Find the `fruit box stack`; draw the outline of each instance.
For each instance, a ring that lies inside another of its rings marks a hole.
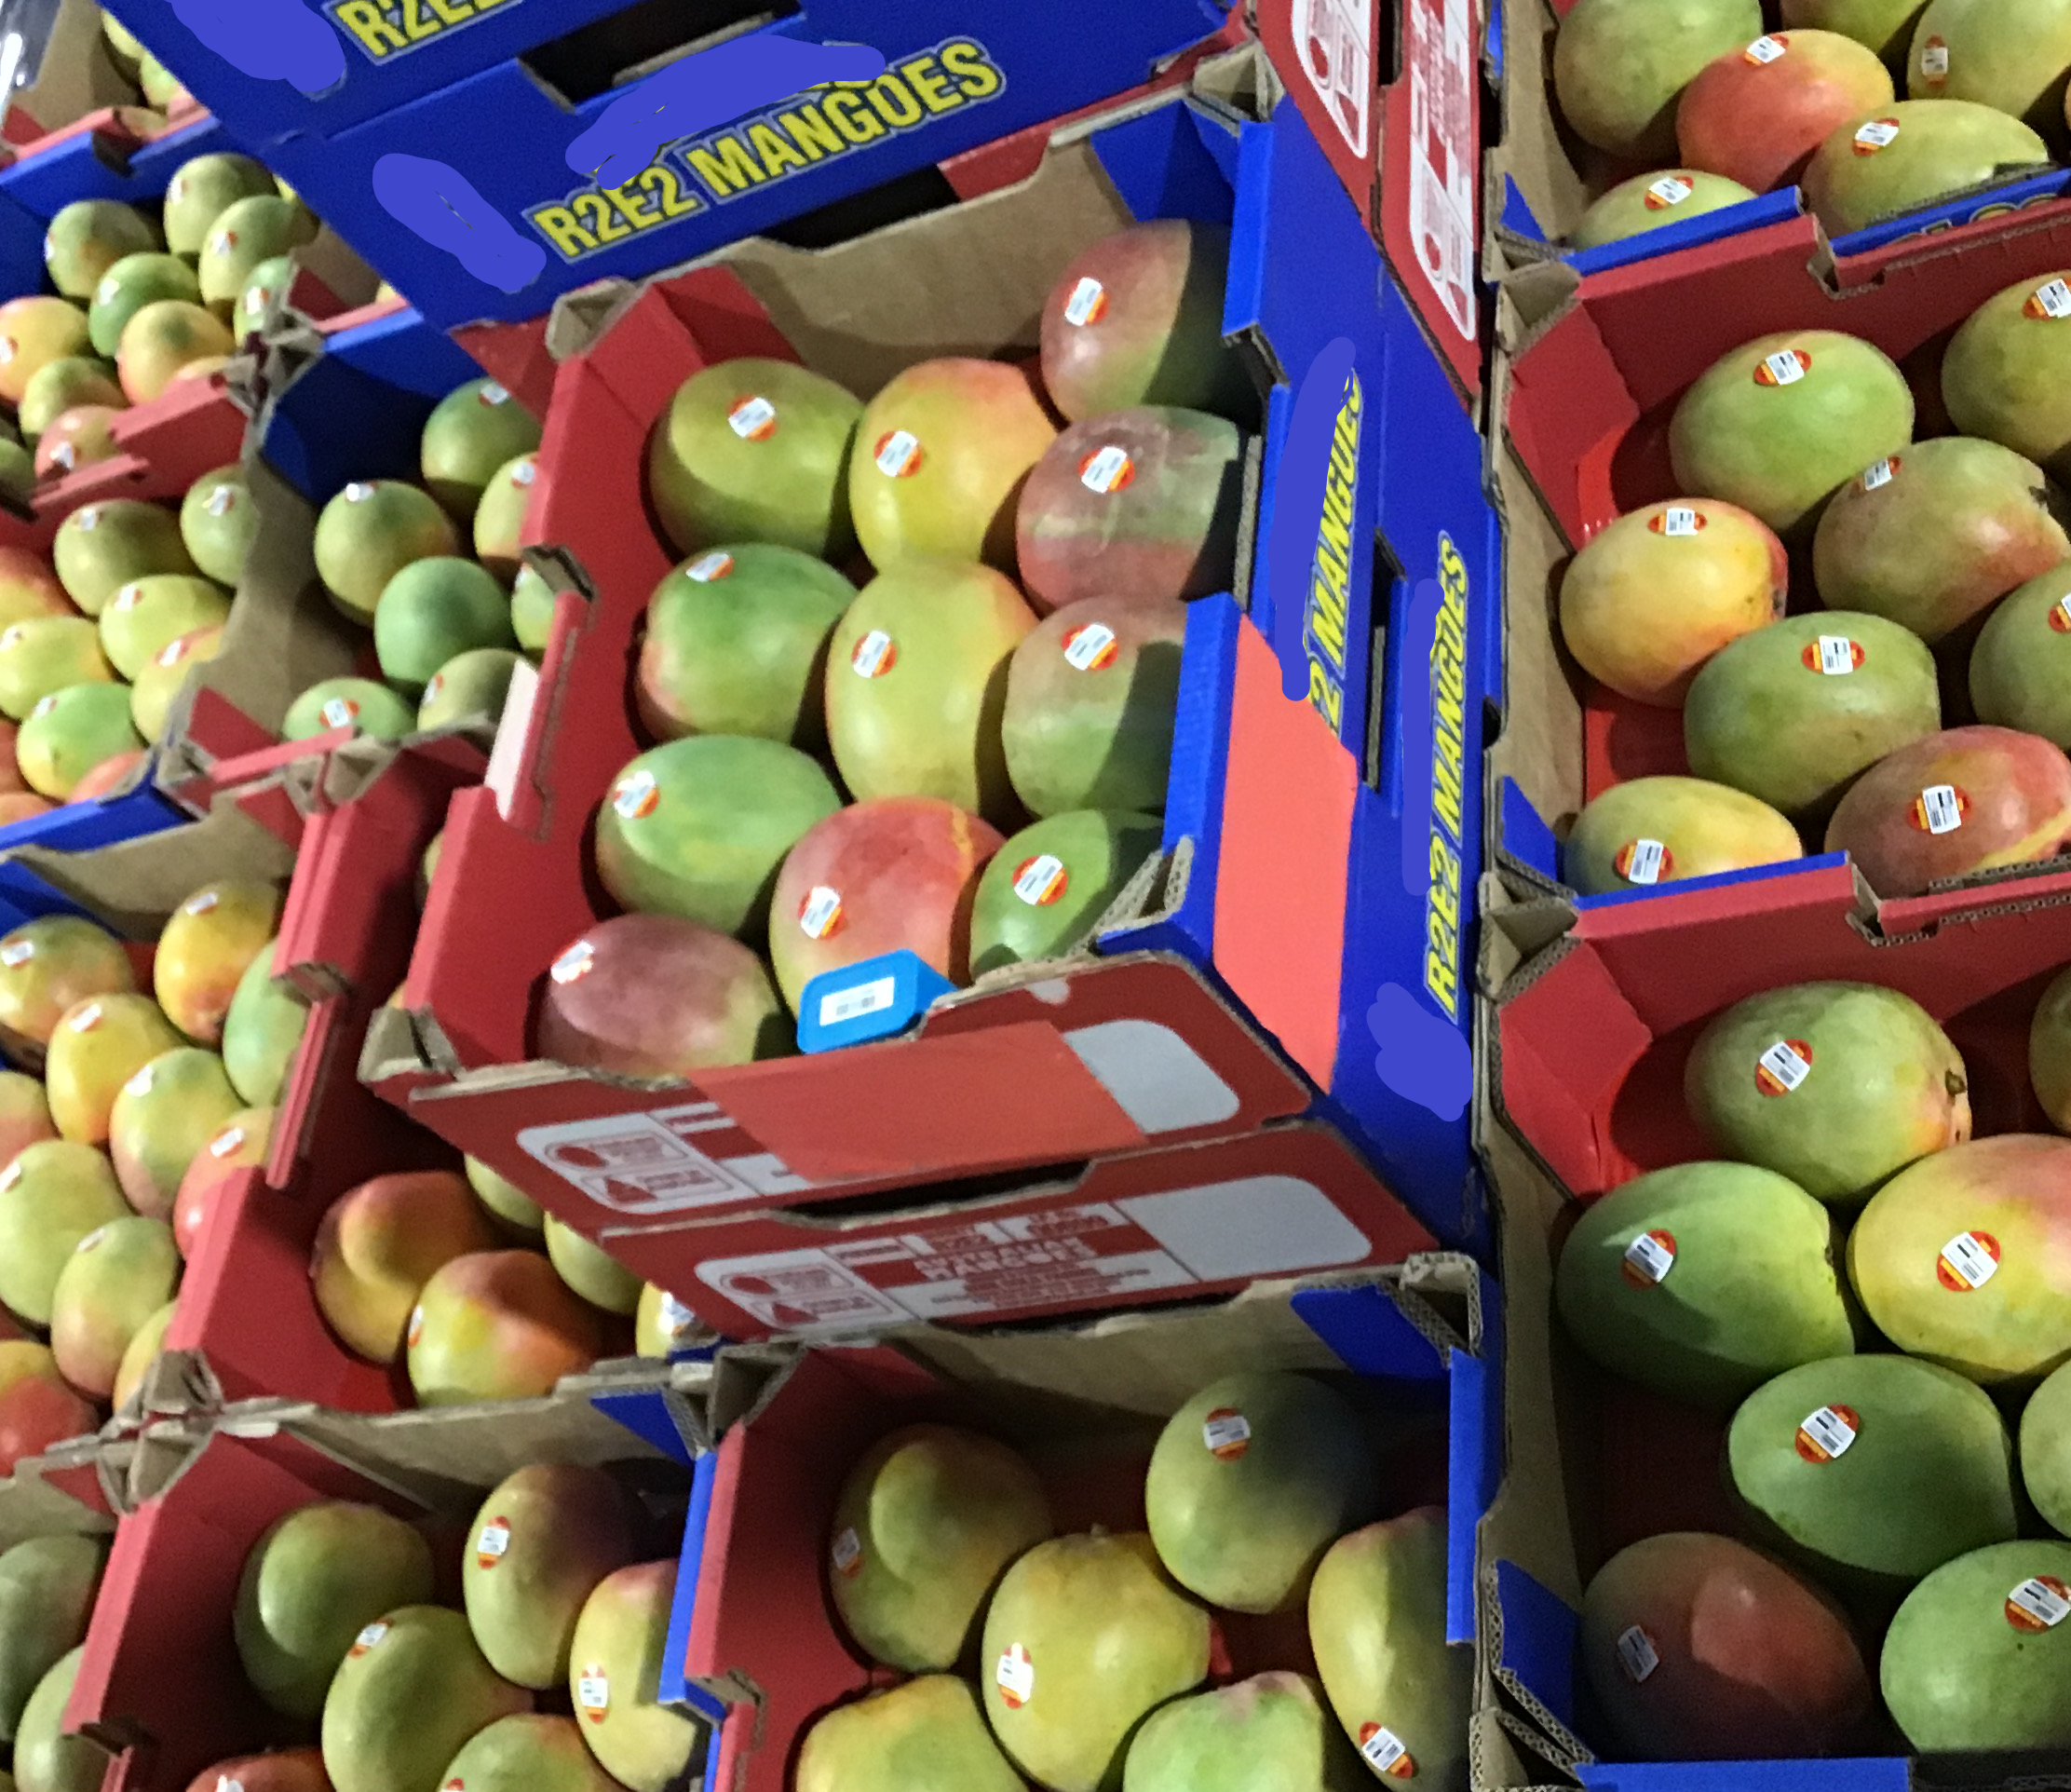
[[[1246,52],[1168,93],[1066,134],[1029,181],[812,255],[751,242],[649,287],[560,372],[528,530],[574,563],[556,631],[508,781],[456,800],[408,991],[415,1037],[384,1018],[367,1068],[385,1092],[733,1335],[919,1317],[974,1317],[1230,1289],[1263,1274],[1390,1259],[1478,1228],[1464,1145],[1466,1038],[1446,970],[1467,927],[1449,892],[1472,884],[1473,780],[1452,812],[1452,767],[1473,765],[1491,661],[1479,442],[1337,181],[1291,106],[1239,128],[1229,109],[1257,68]],[[1165,834],[1176,867],[1106,947],[935,1007],[919,1036],[709,1073],[663,1092],[529,1059],[527,1024],[541,973],[598,915],[581,870],[591,808],[640,746],[623,700],[638,608],[669,566],[642,498],[643,447],[676,374],[742,353],[805,356],[863,391],[942,346],[989,352],[1030,345],[1037,305],[1075,252],[1132,215],[1236,219],[1225,330],[1276,358],[1267,430],[1247,452],[1248,620],[1226,595],[1189,605]],[[1333,426],[1351,489],[1349,613],[1341,637],[1321,631],[1307,588]],[[971,1260],[970,1279],[944,1283],[855,1245],[932,1233]],[[1054,1226],[1070,1234],[1075,1270],[995,1276]],[[490,942],[473,922],[489,889],[535,892]],[[970,268],[917,317],[907,267]],[[1298,413],[1316,458],[1298,486],[1286,472]],[[1404,575],[1374,585],[1375,517]],[[826,1205],[846,1196],[901,1188],[906,1210]],[[1338,725],[1284,695],[1290,665]],[[1360,1170],[1333,1123],[1373,1157],[1393,1195]],[[1093,1169],[1029,1179],[1030,1168],[1091,1159]],[[963,1193],[959,1178],[1019,1170]]]
[[[2001,11],[1952,0],[1934,7],[1845,0],[1701,0],[1668,22],[1650,0],[1534,0],[1506,8],[1502,48],[1503,139],[1489,154],[1491,259],[1500,268],[1559,257],[1591,272],[1815,214],[1841,255],[2026,210],[2052,210],[2064,201],[2071,131],[2064,108],[2071,29],[2051,5]]]

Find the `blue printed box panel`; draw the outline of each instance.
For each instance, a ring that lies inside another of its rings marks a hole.
[[[872,0],[827,0],[776,26],[677,61],[641,87],[567,107],[519,61],[505,62],[331,138],[289,137],[266,148],[267,159],[438,327],[538,317],[562,292],[608,277],[637,278],[1133,87],[1223,21],[1210,0],[1143,0],[1105,16],[1092,34],[1069,11],[953,0],[910,0],[890,17]],[[884,67],[874,77],[818,87],[819,60],[809,54],[750,65],[774,41],[796,50],[860,40],[873,47],[859,62],[851,51],[834,68]]]

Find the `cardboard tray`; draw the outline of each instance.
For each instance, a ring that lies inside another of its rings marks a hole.
[[[1181,1313],[1123,1315],[1083,1327],[970,1335],[914,1326],[866,1348],[809,1350],[758,1388],[743,1409],[724,1351],[714,1370],[715,1452],[699,1460],[670,1630],[665,1696],[677,1696],[721,1725],[706,1784],[731,1792],[785,1792],[803,1731],[824,1709],[883,1685],[885,1672],[863,1663],[844,1641],[823,1595],[825,1552],[839,1487],[856,1456],[888,1430],[921,1419],[972,1424],[1025,1450],[1049,1487],[1060,1529],[1142,1529],[1142,1468],[1164,1419],[1208,1381],[1235,1371],[1274,1368],[1325,1373],[1397,1421],[1388,1510],[1444,1504],[1449,1530],[1448,1640],[1466,1648],[1474,1636],[1473,1534],[1499,1475],[1502,1443],[1492,1402],[1504,1352],[1492,1286],[1466,1258],[1430,1256],[1376,1274],[1259,1287],[1237,1300]],[[1218,1680],[1306,1663],[1306,1624],[1293,1620],[1223,1618],[1211,1676]]]

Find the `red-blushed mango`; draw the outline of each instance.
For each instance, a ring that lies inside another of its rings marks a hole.
[[[592,1755],[573,1717],[521,1712],[494,1720],[465,1743],[437,1780],[441,1792],[617,1792],[617,1785]]]
[[[1241,360],[1221,333],[1230,241],[1227,227],[1180,219],[1161,219],[1133,225],[1102,238],[1074,257],[1050,291],[1042,313],[1040,363],[1044,387],[1062,415],[1074,422],[1136,405],[1178,405],[1241,417],[1256,410],[1256,400]]]
[[[1848,1261],[1850,1279],[1871,1319],[1896,1347],[1987,1384],[2045,1375],[2071,1355],[2071,1140],[2015,1134],[1965,1143],[1915,1163],[1873,1196],[1849,1237]]]
[[[1834,1224],[1826,1209],[1788,1178],[1749,1164],[1699,1161],[1642,1174],[1586,1206],[1561,1248],[1555,1284],[1558,1310],[1567,1333],[1599,1365],[1672,1398],[1717,1410],[1743,1399],[1766,1379],[1801,1363],[1844,1354],[1854,1349],[1850,1317],[1836,1261]]]
[[[515,457],[533,453],[540,446],[541,424],[504,386],[490,378],[476,378],[457,386],[441,399],[426,420],[420,440],[420,470],[425,487],[456,517],[471,516],[492,477]]]
[[[1663,171],[1648,171],[1617,183],[1590,203],[1569,235],[1569,245],[1577,250],[1587,250],[1627,239],[1753,199],[1757,196],[1740,183],[1690,167]]]
[[[178,1047],[151,1059],[121,1086],[109,1114],[109,1153],[127,1199],[140,1214],[169,1220],[187,1168],[241,1106],[215,1052],[196,1047]]]
[[[20,548],[0,548],[0,625],[45,617],[73,616],[74,607],[51,563],[42,555]]]
[[[2038,1513],[2058,1532],[2071,1537],[2071,1364],[2053,1370],[2027,1399],[2021,1414],[2019,1435],[2020,1462],[2023,1484]],[[5,1576],[6,1557],[0,1555],[0,1578]]]
[[[857,538],[880,572],[916,557],[981,560],[1005,570],[1014,565],[1015,510],[1024,479],[1058,433],[1029,368],[961,357],[924,361],[893,377],[866,406],[857,426],[855,451],[848,467],[848,496]]]
[[[537,455],[529,452],[513,457],[494,470],[473,511],[469,536],[477,560],[500,580],[508,584],[519,572],[523,533],[537,478]]]
[[[189,1785],[185,1792],[227,1792],[226,1782],[247,1792],[332,1792],[324,1771],[320,1749],[310,1745],[230,1758],[205,1769]]]
[[[379,597],[396,573],[417,560],[458,554],[461,542],[451,520],[429,494],[401,480],[378,480],[349,482],[325,504],[317,520],[313,549],[316,570],[337,607],[352,618],[371,627]]]
[[[427,1282],[441,1267],[469,1253],[494,1250],[498,1241],[464,1177],[451,1171],[395,1172],[367,1180],[340,1197],[323,1215],[311,1253],[310,1278],[318,1309],[349,1349],[372,1361],[389,1364],[400,1354],[413,1312]]]
[[[641,1279],[597,1244],[552,1215],[544,1217],[543,1238],[548,1260],[566,1285],[594,1308],[629,1319],[636,1312],[643,1285]]]
[[[2071,751],[2071,561],[2037,576],[2006,596],[1993,610],[1977,637],[1969,658],[1969,685],[1973,710],[1981,722],[2039,736]]]
[[[1036,618],[1009,578],[970,562],[927,561],[898,564],[871,580],[837,623],[830,639],[825,699],[828,735],[834,761],[857,798],[936,797],[996,821],[1012,821],[1017,805],[1008,777],[1001,730],[1010,655],[1036,626]]]
[[[608,1772],[630,1792],[661,1792],[684,1772],[698,1742],[700,1731],[683,1712],[661,1703],[659,1690],[677,1572],[677,1559],[670,1558],[622,1567],[601,1581],[584,1603],[572,1636],[567,1685],[586,1742]]]
[[[2039,464],[2059,480],[2071,475],[2071,269],[2021,280],[1992,296],[1965,320],[1951,342],[1942,361],[1942,394],[1951,423],[1962,433],[1996,441]]]
[[[850,1637],[874,1661],[909,1672],[951,1671],[968,1657],[988,1601],[1008,1564],[1054,1531],[1048,1498],[1034,1471],[1019,1453],[985,1434],[963,1428],[929,1423],[895,1430],[873,1444],[847,1472],[835,1505],[825,1557],[831,1600]]]
[[[1682,1531],[1649,1538],[1623,1549],[1599,1570],[1585,1593],[1579,1635],[1584,1674],[1607,1723],[1617,1758],[1642,1761],[1795,1758],[1848,1752],[1872,1705],[1871,1679],[1848,1621],[1832,1597],[1760,1552],[1724,1537]]]
[[[273,1521],[253,1543],[242,1566],[233,1609],[233,1636],[247,1679],[270,1708],[292,1718],[313,1718],[322,1710],[327,1688],[360,1634],[386,1612],[432,1596],[435,1578],[432,1554],[423,1536],[404,1520],[372,1504],[320,1500],[290,1511]]]
[[[1008,773],[1016,795],[1038,818],[1083,808],[1160,810],[1165,807],[1187,610],[1178,600],[1115,600],[1096,596],[1053,611],[1017,645],[1009,660],[1001,737]]]
[[[185,1035],[202,1044],[219,1043],[231,1000],[249,966],[273,938],[282,898],[277,886],[261,880],[230,878],[206,884],[183,901],[162,928],[154,961],[154,990],[162,1010]]]
[[[308,1021],[307,1005],[274,977],[275,942],[270,942],[252,957],[238,983],[223,1022],[222,1046],[226,1074],[240,1096],[254,1106],[271,1106],[278,1099]]]
[[[62,1267],[53,1293],[50,1334],[52,1352],[65,1379],[92,1398],[105,1400],[111,1395],[122,1359],[133,1337],[175,1296],[181,1266],[169,1226],[161,1220],[134,1215],[112,1221],[85,1235]]]
[[[191,363],[231,354],[236,346],[224,322],[200,305],[170,299],[155,301],[139,309],[123,327],[115,356],[122,388],[134,404],[142,404],[159,397],[182,369]]]
[[[1076,810],[1048,817],[1011,835],[981,873],[973,904],[970,930],[970,964],[974,977],[1014,964],[1054,957],[1081,947],[1093,928],[1146,862],[1159,852],[1162,826],[1157,816],[1130,811]]]
[[[847,560],[857,544],[850,516],[851,452],[863,407],[854,395],[831,379],[787,361],[743,357],[703,369],[679,387],[647,449],[647,492],[665,536],[679,553],[693,553],[716,544],[742,541],[774,543],[836,563]]]
[[[0,794],[0,826],[7,826],[51,811],[59,806],[41,795],[25,790],[11,790]]]
[[[1141,1533],[1093,1533],[1054,1538],[1029,1550],[1009,1567],[985,1615],[980,1655],[981,1692],[995,1737],[1022,1772],[1054,1792],[1090,1792],[1115,1784],[1130,1737],[1144,1715],[1201,1683],[1210,1666],[1211,1622],[1207,1611],[1175,1589],[1159,1566],[1149,1537]]]
[[[602,1580],[636,1560],[634,1515],[627,1496],[608,1473],[595,1467],[539,1462],[521,1469],[492,1488],[476,1514],[461,1564],[463,1595],[472,1634],[494,1669],[517,1684],[542,1690],[562,1686],[568,1675],[575,1631],[583,1607]]]
[[[18,1153],[31,1144],[58,1137],[40,1081],[20,1072],[0,1070],[0,1169],[12,1161]]]
[[[792,1028],[765,965],[752,951],[726,934],[670,914],[629,914],[605,919],[589,929],[554,958],[541,999],[535,1044],[539,1054],[567,1065],[648,1079],[688,1077],[700,1068],[783,1054],[792,1048]]]
[[[1016,509],[1016,564],[1033,606],[1042,613],[1091,597],[1134,599],[1193,598],[1231,588],[1242,493],[1243,435],[1233,423],[1211,413],[1166,406],[1141,406],[1090,417],[1069,427],[1051,442],[1029,472]]]
[[[1924,1008],[1899,991],[1862,983],[1814,982],[1761,992],[1726,1009],[1708,1023],[1685,1064],[1685,1093],[1691,1113],[1727,1154],[1786,1176],[1819,1201],[1855,1203],[1908,1163],[1969,1138],[1972,1125],[1967,1068],[1955,1045]]]
[[[2071,0],[2024,0],[2012,10],[1992,0],[1930,0],[1915,27],[1907,71],[1908,92],[1915,99],[1969,101],[2018,117],[2061,146],[2064,139],[2067,80],[2071,80]]]
[[[1563,639],[1584,670],[1613,691],[1641,702],[1672,707],[1681,703],[1697,672],[1719,648],[1781,618],[1790,586],[1788,558],[1781,542],[1761,520],[1731,504],[1712,499],[1678,498],[1622,516],[1594,535],[1573,559],[1560,585],[1560,618]]]
[[[0,1474],[12,1474],[19,1461],[44,1454],[55,1443],[93,1432],[99,1423],[100,1412],[64,1379],[50,1351],[42,1344],[25,1340],[0,1341]]]
[[[38,793],[58,802],[69,801],[77,782],[110,757],[143,745],[131,722],[128,691],[121,686],[97,683],[72,686],[43,697],[19,726],[16,743],[17,764],[24,780]]]
[[[1924,207],[1949,195],[2022,172],[2041,172],[2051,160],[2047,143],[2025,124],[1992,108],[1958,100],[1909,100],[1873,109],[1835,129],[1807,163],[1802,185],[1809,205],[1831,236],[1860,230],[1882,219]]]
[[[1856,776],[1892,751],[1939,730],[1942,720],[1934,656],[1912,631],[1877,616],[1830,610],[1792,618],[1728,644],[1701,667],[1684,701],[1684,741],[1690,770],[1701,779],[1727,784],[1792,815],[1824,816]]]
[[[116,675],[102,651],[97,625],[84,617],[49,615],[12,623],[0,631],[0,709],[18,721],[26,717],[45,696],[74,684],[114,681]]]
[[[1259,1787],[1261,1792],[1354,1792],[1373,1786],[1373,1778],[1334,1719],[1320,1685],[1305,1675],[1276,1670],[1239,1682],[1175,1700],[1152,1714],[1129,1745],[1121,1792],[1191,1792],[1223,1784]]]
[[[98,1228],[131,1214],[104,1155],[89,1146],[53,1139],[26,1146],[0,1173],[0,1301],[19,1319],[40,1327],[49,1325],[57,1281],[78,1242]]]
[[[191,1257],[198,1244],[206,1220],[225,1179],[240,1169],[264,1165],[269,1153],[275,1111],[272,1107],[246,1107],[232,1115],[210,1137],[192,1161],[176,1194],[170,1217],[177,1244],[183,1257]]]
[[[1917,895],[1939,881],[2052,858],[2071,830],[2071,759],[2051,741],[2001,727],[1977,726],[1942,731],[1898,749],[1863,774],[1838,803],[1825,833],[1825,850],[1848,852],[1877,894],[1885,898]]]
[[[1927,0],[1781,0],[1781,19],[1787,28],[1814,28],[1843,34],[1873,49],[1897,75],[1903,75],[1915,22]]]
[[[464,1171],[472,1189],[490,1215],[521,1237],[538,1240],[543,1232],[544,1215],[538,1205],[505,1177],[477,1158],[464,1158]]]
[[[406,1333],[408,1369],[420,1405],[531,1397],[548,1393],[562,1377],[588,1368],[602,1351],[605,1334],[599,1315],[566,1286],[545,1256],[530,1251],[487,1250],[453,1258],[426,1282]]]
[[[120,941],[98,924],[80,916],[50,916],[27,922],[0,938],[0,1037],[12,1059],[40,1068],[44,1051],[64,1012],[92,996],[126,993],[135,989],[134,971]]]
[[[1896,96],[1889,73],[1875,52],[1840,33],[1810,29],[1770,34],[1712,60],[1683,91],[1676,112],[1677,143],[1683,158],[1691,166],[1763,192],[1794,183],[1812,155],[1832,132],[1872,110],[1888,107]]]
[[[0,303],[0,399],[18,405],[34,373],[52,360],[91,353],[86,311],[61,298],[34,294]]]
[[[1789,821],[1769,806],[1727,786],[1695,779],[1665,776],[1637,779],[1611,787],[1587,804],[1575,820],[1562,856],[1567,884],[1582,894],[1607,894],[1792,861],[1803,856],[1802,843]]]
[[[56,1534],[32,1537],[0,1553],[0,1740],[13,1741],[27,1701],[45,1674],[85,1638],[107,1552],[106,1541],[94,1536]]]
[[[1685,492],[1734,502],[1788,537],[1808,527],[1833,492],[1878,460],[1901,454],[1912,441],[1915,406],[1904,375],[1875,345],[1835,332],[1809,331],[1760,336],[1716,360],[1684,394],[1671,420],[1670,443],[1676,482]]]
[[[1844,486],[1830,502],[1815,532],[1814,570],[1821,601],[1831,609],[1875,614],[1901,623],[1932,645],[1965,625],[2017,587],[2059,565],[2071,554],[2063,498],[2036,464],[1994,442],[1964,437],[1920,441],[1902,455],[1879,461]]]
[[[65,591],[86,616],[97,617],[118,589],[133,580],[158,574],[191,574],[196,570],[172,513],[157,504],[129,498],[89,504],[70,514],[60,525],[51,546],[54,569]]]
[[[492,1722],[531,1708],[530,1695],[494,1674],[478,1649],[460,1612],[420,1603],[391,1609],[358,1632],[324,1697],[320,1731],[324,1768],[336,1792],[424,1792],[439,1784],[440,1772],[467,1741]]]
[[[796,1792],[1023,1792],[1024,1785],[990,1734],[972,1688],[949,1674],[926,1675],[832,1710],[813,1721],[800,1747],[795,1778]]]
[[[2071,1133],[2071,969],[2059,973],[2045,989],[2032,1017],[2029,1039],[2029,1077],[2036,1095],[2051,1124],[2063,1132]]]
[[[32,464],[36,481],[56,480],[87,466],[113,458],[118,451],[113,430],[121,408],[106,404],[78,403],[54,415],[38,436]]]
[[[922,796],[863,801],[841,809],[808,831],[786,857],[776,883],[769,938],[770,959],[779,988],[795,1013],[810,979],[824,971],[895,950],[911,950],[939,973],[959,984],[968,979],[970,911],[979,874],[1003,843],[1001,835],[984,821],[948,802]]]
[[[33,795],[20,774],[15,750],[19,730],[14,723],[0,716],[0,797]],[[15,818],[9,815],[8,821]]]
[[[166,1335],[177,1310],[177,1300],[168,1300],[141,1325],[130,1338],[118,1364],[109,1399],[111,1406],[118,1411],[126,1407],[140,1389],[151,1366],[162,1351]]]
[[[1561,112],[1568,125],[1590,145],[1634,163],[1664,161],[1675,153],[1675,105],[1683,89],[1716,57],[1742,48],[1764,32],[1760,0],[1672,0],[1665,8],[1658,0],[1578,0],[1563,18],[1554,48],[1553,76]]]
[[[132,750],[111,755],[81,776],[73,786],[69,801],[84,802],[110,794],[144,758],[142,750]]]
[[[795,549],[763,543],[738,543],[710,550],[674,567],[650,596],[634,693],[642,722],[653,735],[664,740],[699,733],[757,736],[785,741],[815,741],[823,734],[822,677],[829,634],[856,595],[856,588],[837,570]]]
[[[13,1778],[20,1792],[99,1792],[111,1763],[109,1753],[82,1735],[66,1731],[63,1715],[70,1701],[83,1656],[83,1647],[71,1650],[39,1680],[23,1711],[13,1755]]]
[[[1380,1506],[1376,1437],[1345,1398],[1320,1380],[1295,1374],[1263,1371],[1221,1378],[1195,1394],[1166,1422],[1151,1456],[1144,1492],[1149,1533],[1164,1568],[1184,1587],[1211,1605],[1265,1614],[1300,1605],[1321,1555],[1341,1536],[1374,1518]]]
[[[221,628],[228,618],[230,597],[210,581],[188,575],[154,575],[127,583],[115,593],[99,617],[99,633],[103,651],[121,677],[133,681],[159,652],[181,637],[205,628]]]
[[[63,296],[85,304],[106,271],[126,254],[151,251],[160,247],[159,230],[138,210],[119,201],[102,198],[76,199],[61,206],[50,219],[43,242],[43,255],[54,287]]]
[[[151,998],[129,992],[88,998],[64,1012],[49,1040],[46,1065],[46,1091],[53,1119],[63,1139],[99,1145],[107,1139],[112,1109],[123,1084],[156,1057],[184,1043]]]

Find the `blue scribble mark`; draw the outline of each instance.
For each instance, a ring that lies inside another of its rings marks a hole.
[[[824,82],[873,80],[885,71],[883,53],[866,46],[817,44],[774,34],[760,33],[737,38],[671,62],[608,106],[591,126],[571,142],[565,156],[569,169],[606,188],[621,186],[643,171],[668,143],[711,129]]]
[[[371,178],[376,198],[392,216],[432,246],[450,251],[471,275],[508,292],[518,292],[536,278],[545,263],[545,250],[525,238],[481,196],[466,177],[442,161],[391,152],[377,160]]]
[[[1309,692],[1304,636],[1310,574],[1321,522],[1326,482],[1337,414],[1357,357],[1350,339],[1339,336],[1317,354],[1301,384],[1284,434],[1275,483],[1276,496],[1266,557],[1271,598],[1272,644],[1280,662],[1283,692],[1289,699],[1306,700]]]
[[[1400,770],[1402,886],[1409,895],[1422,900],[1431,887],[1429,835],[1439,821],[1428,799],[1433,788],[1434,725],[1433,657],[1443,595],[1436,577],[1418,581],[1409,601],[1401,663],[1400,701],[1395,733],[1401,744],[1401,762]]]
[[[1379,1050],[1374,1065],[1379,1080],[1393,1093],[1448,1121],[1455,1121],[1466,1112],[1473,1089],[1471,1048],[1467,1038],[1449,1022],[1431,1012],[1413,993],[1391,982],[1381,986],[1366,1017],[1369,1030]]]
[[[343,46],[331,24],[295,0],[169,0],[173,13],[199,42],[247,76],[260,80],[285,80],[312,98],[341,83],[346,75]]]

